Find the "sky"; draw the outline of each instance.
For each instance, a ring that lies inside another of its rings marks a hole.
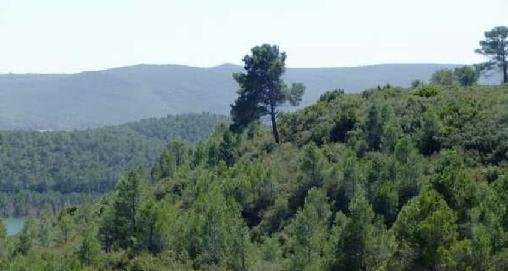
[[[508,0],[292,0],[54,0],[0,0],[0,73],[70,73],[138,64],[177,64],[207,67],[228,63],[241,64],[241,59],[253,46],[265,43],[277,44],[288,54],[287,67],[338,67],[390,63],[442,63],[469,64],[484,61],[483,57],[473,53],[485,31],[499,25],[508,25]]]

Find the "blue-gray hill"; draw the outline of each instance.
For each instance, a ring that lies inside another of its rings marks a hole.
[[[224,114],[229,113],[229,106],[235,98],[237,86],[232,77],[232,73],[242,70],[239,65],[225,64],[216,67],[202,68],[177,65],[138,65],[99,71],[82,72],[77,74],[8,74],[0,75],[0,129],[67,130],[89,128],[118,124],[150,117],[158,117],[171,114],[198,112],[208,112]],[[286,79],[290,82],[302,82],[308,87],[302,104],[306,105],[314,101],[326,90],[340,88],[353,92],[380,85],[389,84],[407,87],[413,79],[428,80],[435,70],[457,66],[442,64],[387,64],[369,66],[342,68],[287,68]]]

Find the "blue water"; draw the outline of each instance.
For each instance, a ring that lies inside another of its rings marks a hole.
[[[24,223],[26,219],[24,218],[14,218],[8,217],[10,218],[2,218],[1,220],[4,224],[6,228],[7,232],[7,235],[13,235],[19,233],[22,229],[24,225]]]

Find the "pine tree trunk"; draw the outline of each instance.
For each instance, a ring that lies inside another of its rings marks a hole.
[[[270,111],[272,126],[272,132],[276,143],[279,144],[280,142],[279,134],[276,121],[276,115],[275,108],[272,104],[270,110]]]
[[[503,58],[503,83],[508,83],[508,81],[507,66],[508,66],[506,60],[504,56]]]
[[[505,45],[503,41],[501,42],[502,50],[501,57],[503,73],[503,83],[508,83],[507,64],[506,55],[507,53],[505,49]]]

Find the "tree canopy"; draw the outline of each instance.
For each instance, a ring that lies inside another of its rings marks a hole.
[[[271,129],[253,123],[241,132],[233,134],[225,124],[216,127],[209,137],[192,145],[176,139],[167,145],[149,170],[135,169],[122,174],[112,191],[93,204],[75,204],[28,222],[18,236],[0,236],[0,270],[342,270],[506,270],[508,247],[506,236],[508,229],[508,141],[507,126],[508,86],[447,86],[425,85],[412,88],[385,87],[368,90],[360,94],[349,94],[337,89],[326,93],[315,104],[299,110],[279,114],[280,144],[274,143]]]
[[[478,53],[486,56],[490,58],[490,61],[484,65],[484,68],[489,69],[495,66],[501,68],[503,75],[503,83],[508,83],[508,66],[506,58],[508,54],[508,26],[498,26],[490,30],[485,32],[485,40],[480,41],[480,47],[475,51]]]
[[[148,168],[158,159],[160,154],[172,140],[179,139],[189,142],[195,142],[209,135],[217,124],[227,120],[225,116],[203,113],[171,116],[155,119],[147,119],[122,125],[87,130],[43,132],[33,131],[0,131],[0,212],[7,216],[39,215],[46,209],[56,211],[66,204],[92,201],[102,194],[111,190],[122,172],[131,168],[142,167]]]
[[[245,72],[241,73],[235,73],[233,77],[240,87],[238,91],[239,96],[231,107],[231,114],[233,122],[231,126],[233,130],[238,130],[242,128],[265,115],[270,115],[272,126],[272,132],[275,140],[278,144],[280,141],[277,125],[277,112],[278,107],[287,102],[294,106],[299,104],[305,89],[303,85],[299,83],[293,83],[289,89],[281,77],[285,71],[285,66],[286,54],[280,51],[276,45],[263,44],[263,45],[252,48],[251,55],[246,55],[243,59]]]
[[[351,95],[339,89],[324,93],[316,103],[292,112],[277,112],[276,107],[287,101],[294,104],[303,91],[302,85],[287,90],[281,78],[285,57],[275,46],[264,45],[253,49],[253,55],[245,58],[246,73],[234,75],[241,87],[237,101],[232,107],[233,123],[217,125],[208,137],[193,144],[177,139],[170,142],[153,162],[150,169],[140,167],[128,170],[118,178],[113,190],[102,196],[98,202],[86,204],[67,204],[55,212],[47,212],[37,219],[29,219],[18,235],[8,236],[0,227],[0,270],[231,270],[235,271],[256,270],[419,270],[424,271],[447,270],[495,271],[508,268],[508,85],[480,86],[472,83],[469,67],[445,71],[430,85],[419,83],[407,89],[387,85]],[[255,120],[266,114],[272,116],[272,130]]]

